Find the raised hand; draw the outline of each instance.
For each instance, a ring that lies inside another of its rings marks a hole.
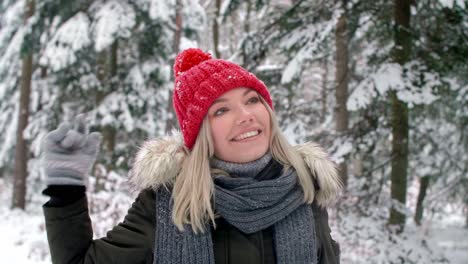
[[[99,132],[87,133],[84,115],[78,115],[72,124],[66,122],[61,124],[57,129],[52,131],[47,134],[43,142],[43,162],[47,178],[47,185],[86,185],[88,174],[96,159],[99,149],[102,136]]]

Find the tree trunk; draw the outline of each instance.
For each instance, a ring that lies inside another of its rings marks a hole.
[[[357,178],[362,177],[364,169],[363,162],[361,155],[358,153],[351,159],[352,163],[352,172]]]
[[[41,74],[40,75],[42,79],[45,79],[46,78],[48,73],[47,71],[47,67],[45,66],[40,66],[40,70]]]
[[[116,39],[112,45],[109,53],[109,75],[111,79],[117,75],[118,63],[118,46],[119,41]]]
[[[430,177],[429,176],[425,176],[420,178],[420,183],[419,192],[417,200],[416,211],[415,216],[414,218],[415,222],[418,226],[421,225],[421,221],[423,216],[423,204],[429,184]]]
[[[102,102],[107,94],[106,90],[106,82],[108,73],[107,60],[107,54],[109,50],[105,49],[97,54],[96,69],[96,76],[99,81],[101,85],[102,89],[96,91],[95,99],[96,107]],[[97,163],[93,165],[93,170],[95,178],[94,191],[98,192],[104,189],[104,182],[106,177],[102,170],[96,170]],[[110,158],[107,146],[108,144],[108,137],[106,134],[108,130],[104,126],[101,130],[102,135],[103,155],[102,155],[105,159],[109,159],[104,163],[110,163]]]
[[[465,228],[467,228],[468,230],[468,205],[466,202],[465,204]]]
[[[328,59],[325,57],[323,60],[323,68],[324,70],[322,76],[322,90],[321,95],[322,107],[320,119],[320,121],[322,124],[325,120],[326,115],[327,111],[327,99],[328,91],[327,93],[328,73]]]
[[[16,208],[25,209],[26,185],[27,174],[28,152],[27,142],[24,138],[23,133],[28,124],[30,99],[31,81],[33,69],[33,53],[32,48],[28,48],[22,59],[22,70],[20,84],[20,96],[16,138],[15,159],[14,187],[13,191],[12,208]],[[29,0],[25,6],[24,24],[26,24],[29,18],[34,14],[35,4],[34,0]]]
[[[218,21],[220,18],[220,14],[221,0],[216,0],[215,3],[215,14],[213,20],[213,28],[212,26],[213,34],[213,47],[216,59],[217,58],[221,58],[221,55],[219,49],[219,25]]]
[[[237,19],[236,15],[232,14],[229,17],[229,21],[230,25],[227,30],[228,32],[228,38],[229,52],[230,54],[234,54],[237,50],[237,39],[238,29],[237,31],[234,25],[238,24],[237,23]],[[244,62],[243,60],[244,66],[246,62],[244,56]]]
[[[348,41],[346,19],[346,11],[340,17],[337,22],[335,35],[336,39],[336,91],[335,95],[336,99],[335,117],[336,123],[336,129],[339,135],[343,135],[347,133],[348,129],[348,113],[346,105],[348,97]],[[347,174],[347,167],[345,162],[338,165],[339,172],[344,186],[346,188],[348,179]],[[347,5],[344,0],[343,6]]]
[[[182,37],[183,23],[182,11],[183,5],[182,0],[176,0],[175,21],[176,29],[174,33],[173,46],[173,51],[175,54],[179,54],[181,35]]]
[[[246,18],[244,22],[244,31],[245,35],[242,36],[242,38],[247,36],[250,32],[250,19],[252,6],[252,2],[251,0],[247,0],[246,2],[245,0],[247,7],[246,14]],[[245,52],[243,55],[243,64],[244,66],[248,64],[247,54]],[[233,29],[234,29],[236,22],[234,19],[234,17],[236,16],[232,15],[233,19]]]
[[[98,55],[97,68],[97,77],[104,89],[103,91],[98,91],[96,98],[96,105],[99,105],[102,101],[108,94],[112,92],[114,83],[113,85],[112,80],[117,73],[118,62],[117,60],[118,44],[117,39],[109,48],[104,50]],[[115,145],[116,129],[110,126],[106,126],[102,128],[103,140],[103,147],[106,157],[111,157],[114,151]],[[112,158],[108,163],[108,169],[112,169]]]
[[[182,36],[183,25],[182,12],[183,5],[182,0],[176,0],[176,10],[175,19],[176,29],[174,33],[173,50],[174,54],[179,54],[181,36]],[[177,127],[176,115],[172,104],[173,98],[173,90],[169,88],[168,95],[168,100],[166,110],[168,115],[166,121],[166,125],[165,132],[168,133],[173,129]],[[175,78],[173,74],[171,74],[171,78]],[[172,60],[171,64],[172,66],[173,62]]]
[[[399,99],[395,91],[390,91],[390,98],[392,107],[391,122],[393,139],[392,144],[391,192],[392,204],[398,203],[401,206],[405,206],[406,202],[407,182],[408,154],[408,135],[409,131],[408,116],[408,108],[407,104]],[[394,0],[394,18],[395,22],[394,33],[394,39],[395,45],[392,51],[393,60],[403,66],[409,60],[411,52],[410,27],[410,0]],[[404,213],[399,210],[393,205],[390,211],[389,225],[396,226],[396,232],[403,232],[406,218]]]
[[[115,40],[113,44],[109,48],[104,50],[98,54],[97,65],[97,77],[104,89],[104,90],[96,92],[96,105],[99,105],[106,96],[114,90],[113,77],[117,75],[118,61],[118,40]],[[101,171],[94,173],[96,178],[95,185],[95,190],[96,192],[104,189],[107,173],[115,169],[115,163],[114,154],[116,142],[116,138],[117,130],[111,126],[103,126],[101,130],[103,138],[102,143],[105,160],[105,166],[106,174]]]
[[[391,195],[392,203],[397,203],[401,206],[405,206],[406,202],[407,178],[408,156],[408,109],[407,104],[398,99],[395,91],[391,91],[390,94],[392,106],[392,132],[393,138],[392,142],[391,183]],[[390,213],[389,224],[397,226],[397,231],[399,232],[403,231],[405,221],[405,217],[404,213],[392,206]]]
[[[244,32],[247,36],[250,32],[250,20],[252,8],[252,2],[251,0],[247,0],[245,1],[247,6],[245,21],[244,26]]]

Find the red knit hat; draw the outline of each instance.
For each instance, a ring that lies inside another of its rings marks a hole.
[[[210,54],[195,48],[191,48],[185,50],[178,54],[175,60],[174,65],[175,84],[173,98],[173,104],[184,139],[185,146],[192,149],[198,135],[201,124],[209,108],[216,99],[227,91],[237,88],[243,87],[250,88],[258,92],[273,110],[271,97],[267,88],[263,82],[256,78],[256,76],[238,65],[221,59],[212,59]]]

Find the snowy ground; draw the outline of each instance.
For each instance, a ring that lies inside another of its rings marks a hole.
[[[0,263],[6,263],[29,264],[36,263],[40,264],[45,263],[51,263],[49,255],[47,241],[42,213],[40,206],[30,206],[26,211],[18,210],[9,210],[11,196],[6,197],[3,191],[0,196],[1,200],[0,211],[0,248],[2,253],[0,255]]]
[[[40,196],[34,203],[29,205],[26,211],[14,210],[9,210],[10,200],[10,191],[3,186],[0,181],[0,246],[1,251],[0,258],[0,263],[30,264],[35,263],[41,264],[46,263],[51,263],[49,254],[42,213],[41,204],[46,199]],[[468,263],[468,229],[463,228],[463,217],[451,216],[433,222],[429,225],[424,226],[422,231],[427,235],[427,242],[431,245],[438,245],[452,264],[464,264]],[[351,256],[356,253],[346,251],[346,248],[342,248],[342,254],[347,255],[349,259],[361,259],[358,263],[368,263],[357,256]]]
[[[431,240],[434,243],[438,244],[446,252],[446,256],[451,260],[451,263],[458,264],[464,264],[468,263],[468,229],[454,226],[450,226],[442,229],[436,228],[432,229],[433,236]]]

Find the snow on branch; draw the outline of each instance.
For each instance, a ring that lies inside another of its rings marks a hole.
[[[433,88],[442,84],[439,74],[431,71],[424,65],[416,61],[412,61],[402,67],[402,66],[396,63],[384,63],[376,70],[360,82],[349,98],[347,104],[347,108],[352,111],[366,107],[372,100],[378,96],[385,96],[389,90],[397,91],[397,95],[399,99],[407,103],[411,107],[420,104],[430,104],[439,97],[433,93]]]
[[[175,5],[176,5],[175,0],[152,0],[150,6],[149,15],[150,13],[150,18],[155,20],[159,19],[165,22],[170,22],[171,20],[171,15],[174,15]]]
[[[131,34],[131,30],[134,26],[136,17],[135,12],[132,7],[119,1],[111,1],[104,4],[95,15],[93,29],[95,44],[95,50],[99,52],[103,50],[114,42],[116,38],[120,37],[123,38],[129,38]]]
[[[89,36],[89,32],[90,22],[86,14],[79,12],[63,24],[55,33],[51,40],[48,42],[40,60],[40,64],[49,66],[54,71],[60,70],[77,61],[76,52],[91,44],[91,40]]]
[[[299,49],[288,63],[283,72],[281,79],[282,84],[290,83],[292,80],[300,74],[304,66],[305,62],[312,60],[319,56],[315,53],[320,50],[320,46],[333,34],[334,26],[335,25],[340,13],[336,10],[330,20],[322,23],[309,24],[308,26],[297,29],[290,34],[286,34],[281,41],[280,48],[287,50],[293,49],[294,46],[302,46]]]

